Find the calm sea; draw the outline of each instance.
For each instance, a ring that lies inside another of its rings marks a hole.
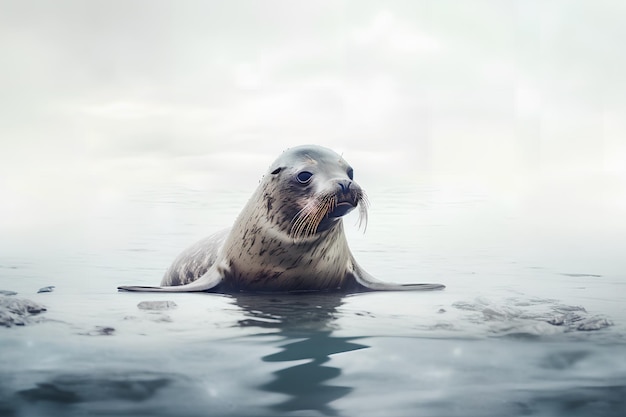
[[[117,293],[116,286],[124,284],[157,285],[168,265],[185,246],[232,223],[252,191],[211,191],[172,187],[147,187],[120,195],[106,196],[72,221],[26,235],[3,235],[0,250],[0,288],[47,306],[37,323],[0,329],[0,416],[462,416],[623,416],[626,412],[626,249],[623,210],[608,194],[606,200],[562,199],[558,193],[519,198],[440,186],[420,186],[370,189],[370,219],[366,233],[356,227],[356,215],[345,218],[348,239],[358,261],[380,280],[403,282],[439,282],[447,285],[446,291],[405,293],[262,295],[169,294]],[[141,309],[139,302],[172,301],[162,310]],[[54,292],[37,293],[38,288],[54,285]]]

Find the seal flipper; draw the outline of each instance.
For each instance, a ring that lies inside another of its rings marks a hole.
[[[425,283],[421,284],[406,284],[388,283],[378,280],[368,273],[352,259],[353,269],[353,273],[351,274],[354,281],[352,284],[357,284],[353,287],[357,291],[417,291],[440,290],[445,289],[445,285],[441,284]]]
[[[121,286],[117,289],[123,291],[142,292],[200,292],[212,290],[218,286],[223,279],[223,275],[218,272],[218,268],[213,266],[203,275],[195,281],[185,285],[171,286]]]

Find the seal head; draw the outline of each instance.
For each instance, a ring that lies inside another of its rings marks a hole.
[[[267,187],[271,191],[263,196],[270,205],[278,195],[277,211],[280,217],[277,226],[283,230],[288,224],[290,233],[294,239],[306,238],[329,229],[336,225],[344,215],[359,207],[362,222],[367,220],[367,202],[365,194],[361,188],[354,180],[354,169],[339,155],[328,149],[310,146],[301,146],[285,152],[271,165]]]

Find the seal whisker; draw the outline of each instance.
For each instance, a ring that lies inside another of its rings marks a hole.
[[[323,218],[328,212],[329,208],[329,202],[327,198],[323,198],[316,206],[315,209],[311,215],[307,230],[307,237],[313,236],[317,230],[317,229]]]
[[[305,212],[310,208],[308,204],[297,212],[293,218],[291,223],[292,225],[290,229],[290,233],[295,239],[301,234],[301,230],[304,226],[306,220],[306,216]]]
[[[310,202],[297,212],[291,221],[290,234],[294,239],[311,237],[316,233],[319,226],[323,219],[336,207],[337,203],[336,195],[323,195]]]
[[[303,237],[310,237],[314,235],[321,220],[320,218],[320,214],[324,209],[325,203],[322,199],[322,201],[317,201],[311,209],[309,215],[306,220],[306,225]]]
[[[317,210],[316,206],[319,205],[319,201],[313,201],[303,207],[294,217],[292,221],[291,234],[294,239],[305,237],[310,234],[309,229],[311,221],[311,217]]]
[[[364,191],[361,191],[357,197],[359,209],[358,228],[360,229],[362,225],[364,234],[367,228],[368,218],[368,209],[370,204],[367,196]]]

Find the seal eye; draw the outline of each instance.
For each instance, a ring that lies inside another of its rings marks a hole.
[[[305,171],[301,171],[303,172],[298,173],[296,177],[297,181],[302,184],[306,184],[310,182],[313,175],[311,172]]]
[[[353,180],[353,169],[351,168],[350,167],[347,171],[347,175],[350,180]]]

